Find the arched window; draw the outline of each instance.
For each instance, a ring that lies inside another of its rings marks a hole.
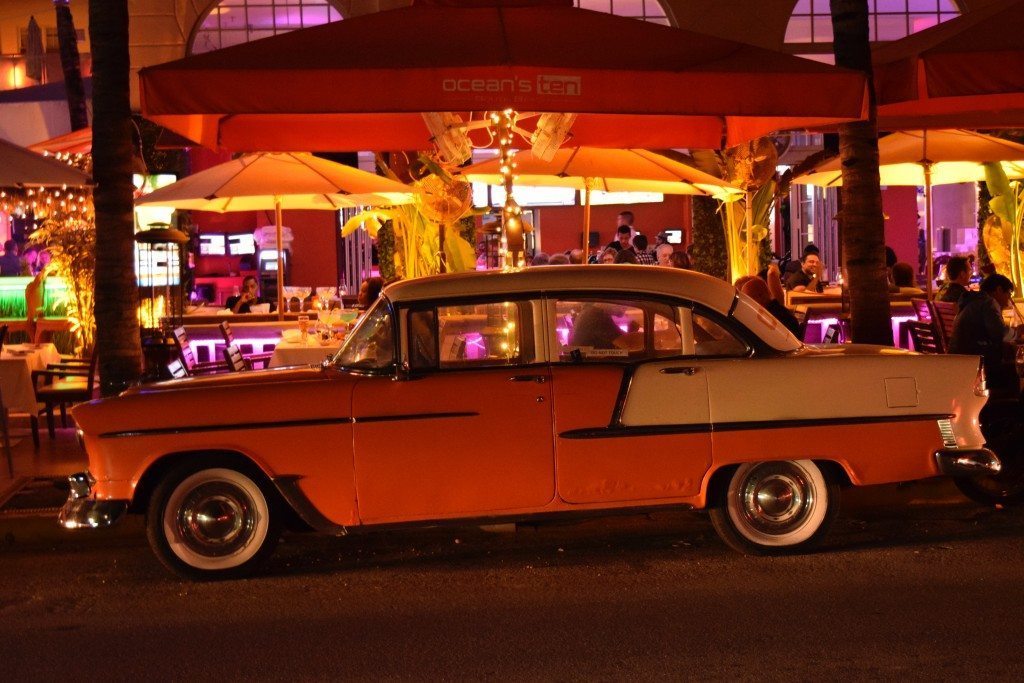
[[[575,6],[582,8],[655,23],[666,25],[672,25],[659,0],[574,0]]]
[[[199,24],[192,38],[189,54],[198,54],[304,28],[341,20],[343,15],[327,0],[222,0],[213,6]]]
[[[954,0],[868,0],[869,12],[869,36],[871,41],[889,41],[896,40],[956,17],[961,13]],[[785,43],[802,50],[801,44],[809,47],[808,52],[819,52],[821,47],[827,47],[830,53],[833,38],[829,0],[797,0],[785,33]]]

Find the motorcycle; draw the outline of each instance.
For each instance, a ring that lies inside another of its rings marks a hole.
[[[1024,502],[1024,399],[991,400],[982,411],[980,416],[981,430],[986,439],[986,447],[995,452],[1003,465],[999,474],[955,478],[955,484],[964,495],[976,502],[986,505],[1012,505]]]

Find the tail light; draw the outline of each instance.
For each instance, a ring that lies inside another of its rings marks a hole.
[[[978,371],[976,377],[974,388],[974,395],[981,397],[987,397],[988,395],[986,380],[984,369],[983,362],[979,361]]]

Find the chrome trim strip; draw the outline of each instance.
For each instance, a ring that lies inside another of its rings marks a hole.
[[[128,430],[115,432],[108,432],[100,434],[100,438],[113,438],[180,434],[200,432],[276,428],[286,428],[351,423],[355,420],[350,417],[342,418],[320,418],[312,419],[213,425],[192,425],[186,426]]]
[[[351,420],[357,424],[409,420],[438,419],[466,417],[475,417],[481,414],[475,411],[466,411],[464,412],[417,413],[415,414],[403,414],[361,417],[356,417]]]
[[[722,432],[808,427],[839,426],[896,422],[931,421],[952,416],[928,414],[922,415],[878,416],[864,417],[807,419],[739,422],[723,423],[704,423],[660,425],[598,427],[569,430],[558,434],[559,438],[568,439],[583,439],[614,438],[676,434]]]

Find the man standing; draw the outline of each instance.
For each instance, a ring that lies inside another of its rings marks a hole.
[[[950,343],[950,353],[982,355],[987,383],[995,396],[1016,396],[1019,392],[1018,378],[1011,356],[1003,352],[1019,338],[1021,329],[1009,329],[1003,321],[1002,310],[1012,305],[1011,297],[1014,290],[1014,284],[1004,275],[994,274],[985,278],[981,284],[979,293],[968,291],[962,296]]]
[[[16,240],[7,240],[4,244],[4,254],[0,258],[0,276],[18,276],[22,275],[22,263],[19,254],[18,246]]]
[[[606,248],[610,248],[616,251],[620,251],[624,249],[629,249],[631,245],[632,228],[628,225],[622,225],[620,224],[617,230],[615,239],[608,244]]]

